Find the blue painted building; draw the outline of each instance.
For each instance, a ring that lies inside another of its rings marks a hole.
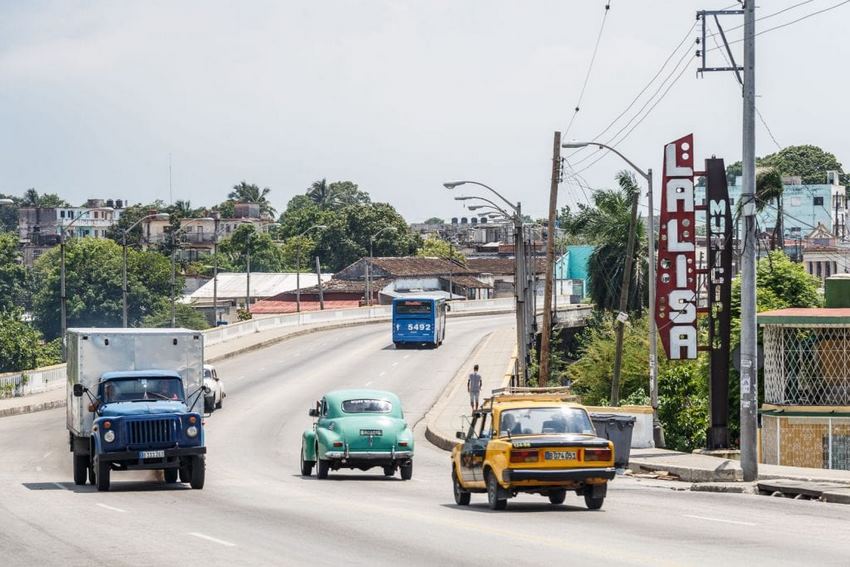
[[[580,299],[586,296],[589,258],[595,247],[587,245],[570,245],[561,257],[556,260],[555,268],[556,292],[560,295],[567,295],[576,296]]]

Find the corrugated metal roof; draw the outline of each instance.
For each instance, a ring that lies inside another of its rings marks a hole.
[[[270,273],[252,272],[250,278],[252,298],[270,297],[285,292],[295,290],[297,286],[295,273]],[[224,272],[217,275],[217,294],[219,299],[245,297],[247,273],[236,273]],[[210,280],[188,296],[189,301],[198,300],[213,299],[213,280]],[[315,273],[300,273],[300,285],[302,289],[318,285],[318,279]],[[322,282],[332,279],[332,274],[322,274]]]

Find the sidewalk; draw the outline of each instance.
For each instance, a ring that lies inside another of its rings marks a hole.
[[[466,387],[468,377],[475,363],[479,364],[479,372],[482,377],[481,401],[490,396],[491,390],[505,386],[505,379],[510,375],[512,361],[515,353],[516,333],[514,327],[497,329],[486,336],[476,347],[461,367],[442,395],[425,417],[426,427],[426,438],[441,449],[450,450],[460,441],[455,437],[458,430],[465,432],[469,425],[463,416],[470,416],[471,412],[469,397]]]
[[[321,331],[368,324],[386,323],[386,318],[363,320],[334,323],[318,323],[294,327],[285,327],[243,336],[210,346],[205,349],[205,362],[213,363],[233,357],[243,353],[259,349],[287,340]],[[62,407],[66,406],[66,390],[63,386],[42,393],[18,397],[0,399],[0,418],[10,416]]]
[[[850,503],[850,470],[833,470],[762,464],[758,464],[758,481],[753,484],[744,483],[741,467],[738,461],[706,455],[679,452],[658,448],[638,449],[632,448],[628,467],[635,473],[665,471],[677,477],[682,481],[696,483],[691,490],[722,492],[776,493],[793,496],[801,493],[806,498],[820,498],[827,501]]]

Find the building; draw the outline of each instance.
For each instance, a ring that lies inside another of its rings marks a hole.
[[[113,200],[91,199],[82,207],[23,207],[18,210],[18,228],[25,266],[32,266],[36,259],[47,250],[59,244],[62,227],[66,227],[65,232],[66,238],[105,238],[109,229],[120,219],[125,203],[122,199]]]
[[[215,303],[218,307],[218,321],[236,322],[237,318],[237,309],[244,309],[248,298],[248,278],[246,273],[220,272],[215,281],[211,279],[189,294],[183,297],[182,302],[188,303],[206,315],[211,324],[215,319],[213,315]],[[303,288],[314,287],[318,282],[318,276],[314,273],[273,273],[251,272],[250,277],[250,301],[252,305],[280,294],[296,290],[299,285]],[[321,274],[323,282],[331,279],[332,274]]]
[[[259,210],[259,205],[252,203],[236,203],[235,208],[235,214],[233,218],[218,218],[215,212],[212,217],[196,218],[184,218],[179,221],[181,227],[179,237],[181,251],[179,257],[186,261],[195,261],[200,257],[212,253],[217,242],[228,237],[242,224],[253,224],[259,232],[267,229],[268,225],[273,223],[271,219],[261,214]],[[170,230],[171,224],[170,220],[148,219],[142,223],[142,231],[144,243],[156,245],[168,243],[171,238]]]
[[[803,185],[799,177],[783,177],[783,195],[782,199],[783,221],[783,232],[788,235],[796,233],[806,233],[823,224],[827,231],[842,239],[848,237],[847,224],[848,206],[845,187],[839,184],[839,174],[835,172],[827,172],[826,183]],[[769,203],[757,215],[759,230],[772,234],[776,223],[778,209],[776,203]],[[728,187],[730,203],[734,210],[740,200],[742,185],[741,177],[737,177],[735,184]],[[695,201],[703,204],[705,197],[705,186],[696,186],[695,191]],[[737,230],[742,231],[743,227],[739,226]]]
[[[850,269],[850,243],[843,242],[827,230],[823,224],[819,224],[816,229],[810,232],[800,239],[798,246],[802,246],[801,258],[807,272],[821,280],[822,285],[828,277],[838,274],[847,273]],[[786,253],[788,247],[786,241]]]
[[[794,308],[758,313],[758,323],[763,328],[764,360],[764,402],[761,408],[760,460],[764,463],[790,466],[850,470],[850,275],[826,278],[826,307],[809,309]]]
[[[389,304],[393,298],[410,294],[425,293],[441,296],[451,300],[484,299],[492,297],[492,285],[476,277],[475,270],[459,262],[440,258],[415,257],[387,257],[363,258],[336,273],[323,287],[326,309],[333,308],[357,307],[366,303],[366,270],[370,269],[371,277],[372,300],[374,304]],[[297,310],[297,295],[290,291],[258,303],[251,308],[252,313],[291,313]],[[301,311],[319,310],[319,291],[317,286],[301,289]]]

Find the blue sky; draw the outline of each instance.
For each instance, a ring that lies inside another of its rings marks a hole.
[[[0,192],[20,194],[29,187],[60,194],[76,204],[89,197],[126,198],[133,202],[169,198],[168,162],[172,155],[174,198],[211,205],[224,199],[231,185],[243,180],[272,188],[272,200],[278,209],[317,178],[351,179],[378,200],[392,203],[409,221],[462,215],[464,211],[440,185],[446,179],[471,178],[493,185],[537,217],[545,214],[553,130],[565,130],[582,85],[603,12],[604,0],[538,1],[327,1],[319,2],[47,2],[3,2],[0,11]],[[841,35],[850,23],[850,7],[839,9],[758,38],[758,105],[780,144],[814,143],[832,151],[850,168],[850,146],[845,98],[850,47]],[[727,6],[718,2],[613,0],[582,106],[568,138],[592,138],[630,102],[692,26],[696,9]],[[669,94],[618,148],[640,164],[660,171],[663,144],[693,130],[698,160],[715,154],[733,162],[740,157],[740,90],[726,73],[695,78],[695,60]],[[622,164],[610,156],[582,173],[592,187],[611,185]],[[831,0],[819,0],[759,24],[762,29],[835,3]],[[561,204],[585,199],[577,185],[562,184]],[[761,156],[777,149],[759,124],[757,150]],[[766,14],[796,3],[788,0],[760,9]]]

